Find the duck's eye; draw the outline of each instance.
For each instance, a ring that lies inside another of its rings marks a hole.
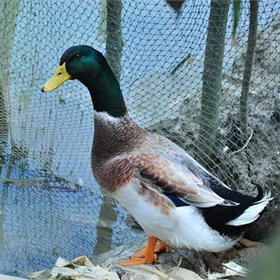
[[[63,72],[58,72],[57,75],[61,75],[62,73]]]
[[[72,55],[69,59],[69,61],[72,61],[81,57],[81,55],[79,54],[76,54]]]

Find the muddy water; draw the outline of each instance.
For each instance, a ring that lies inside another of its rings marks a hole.
[[[97,233],[103,238],[98,238],[98,247],[100,252],[109,248],[121,242],[129,241],[129,237],[122,241],[123,231],[128,235],[129,228],[123,223],[124,219],[119,216],[118,221],[110,221],[110,225],[114,228],[112,241],[112,232],[106,228],[106,221],[98,221],[102,199],[100,193],[65,181],[60,178],[41,172],[36,172],[22,159],[13,159],[6,155],[2,155],[0,169],[0,268],[5,271],[33,271],[52,266],[58,256],[71,259],[80,255],[93,256],[96,247]],[[108,220],[115,217],[107,216]],[[98,228],[98,224],[102,226]]]

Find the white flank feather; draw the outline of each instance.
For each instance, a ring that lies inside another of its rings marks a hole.
[[[244,225],[249,224],[257,220],[260,216],[260,214],[264,209],[269,202],[269,201],[273,199],[272,197],[271,199],[271,193],[269,192],[270,193],[266,193],[262,199],[256,202],[251,206],[246,209],[240,216],[226,223],[226,225],[236,226],[240,226]]]
[[[129,184],[121,188],[116,192],[113,195],[120,203],[138,222],[149,236],[154,236],[163,241],[176,248],[188,248],[197,250],[201,250],[213,252],[218,252],[231,248],[240,238],[233,239],[220,234],[209,226],[205,221],[200,211],[196,207],[190,206],[175,207],[175,206],[169,208],[167,213],[161,212],[159,208],[146,196],[139,193],[138,188],[141,187],[137,181],[137,180],[129,182]]]

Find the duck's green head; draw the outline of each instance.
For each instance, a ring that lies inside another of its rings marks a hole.
[[[59,87],[68,80],[72,79],[76,79],[83,83],[89,90],[91,95],[95,111],[104,111],[113,116],[121,116],[126,113],[126,109],[119,85],[119,84],[114,74],[103,55],[99,51],[89,46],[81,45],[71,47],[64,52],[56,69],[54,74],[44,85],[41,90],[44,92],[52,91]]]
[[[91,79],[99,75],[105,63],[105,59],[102,54],[90,46],[74,46],[66,50],[62,56],[53,76],[46,82],[42,89],[43,92],[51,91],[59,87],[65,82],[70,79],[77,79],[82,81],[87,79]]]

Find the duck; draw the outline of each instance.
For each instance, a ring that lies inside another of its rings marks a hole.
[[[185,151],[168,139],[162,136],[151,132],[141,127],[130,117],[119,83],[105,57],[97,50],[90,46],[83,45],[69,47],[62,55],[54,74],[41,88],[42,92],[53,91],[69,80],[78,80],[88,89],[92,102],[94,114],[94,132],[91,156],[91,166],[93,174],[99,186],[113,196],[134,218],[148,236],[147,245],[121,264],[128,266],[132,265],[151,264],[157,262],[157,253],[163,251],[169,251],[170,247],[193,249],[197,251],[220,252],[233,247],[250,227],[257,222],[271,199],[271,192],[263,192],[262,188],[258,186],[258,193],[255,197],[243,194],[230,188],[209,172]]]

